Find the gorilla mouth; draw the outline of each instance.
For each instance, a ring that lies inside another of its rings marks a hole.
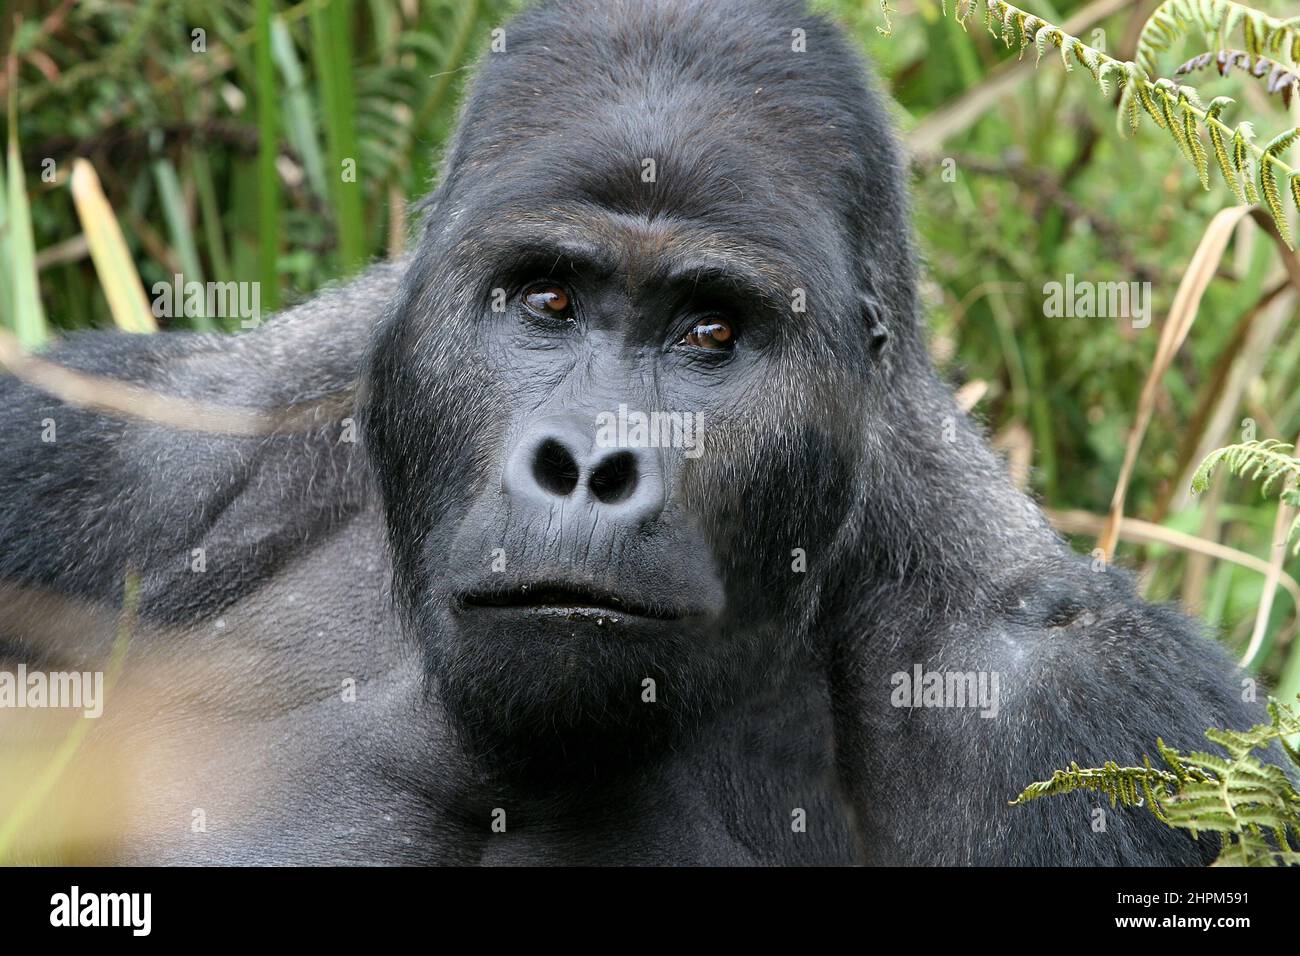
[[[587,585],[562,582],[535,582],[518,584],[507,588],[474,591],[461,595],[457,603],[460,609],[513,609],[593,619],[631,617],[663,621],[679,620],[691,614],[684,608],[647,604],[627,596]]]

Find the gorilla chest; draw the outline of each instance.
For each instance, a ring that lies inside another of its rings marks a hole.
[[[568,807],[548,818],[522,802],[515,813],[507,806],[493,808],[498,814],[494,822],[464,837],[474,844],[473,854],[484,864],[703,865],[849,865],[861,862],[848,804],[843,800],[834,771],[828,722],[817,718],[818,709],[787,701],[762,713],[728,717],[692,747],[596,799]],[[466,848],[463,843],[449,854],[462,858]],[[551,801],[545,808],[554,814],[557,806]]]
[[[483,865],[702,865],[706,866],[761,865],[851,865],[859,862],[850,830],[850,820],[830,789],[810,786],[800,792],[755,788],[743,793],[731,788],[705,789],[699,781],[682,780],[665,785],[671,792],[654,795],[623,812],[605,813],[584,823],[572,821],[561,828],[511,827],[506,809],[504,831],[477,834],[446,852],[449,858],[463,859],[473,843],[472,855]]]

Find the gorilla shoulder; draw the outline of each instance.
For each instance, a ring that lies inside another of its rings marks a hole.
[[[1154,755],[1157,736],[1175,748],[1204,750],[1207,727],[1249,727],[1261,714],[1240,673],[1201,627],[1172,608],[1145,603],[1135,593],[1131,576],[1117,567],[1100,568],[1063,550],[1058,556],[990,578],[987,599],[924,627],[889,632],[886,641],[870,642],[855,630],[839,686],[849,718],[840,724],[845,778],[863,808],[870,859],[882,863],[970,865],[1201,865],[1213,858],[1217,846],[1211,837],[1198,840],[1160,824],[1145,808],[1116,807],[1083,792],[1012,807],[1008,802],[1029,784],[1077,761],[1081,766],[1140,765],[1144,755]],[[898,773],[900,767],[917,766],[917,753],[925,755],[916,775]]]
[[[142,390],[124,393],[130,412],[76,406],[14,376],[0,376],[0,578],[7,589],[38,588],[112,604],[120,598],[122,569],[131,565],[143,574],[145,604],[162,616],[211,610],[211,600],[191,593],[186,575],[194,548],[237,549],[237,560],[219,561],[220,572],[206,584],[228,600],[260,580],[281,562],[289,545],[326,532],[336,518],[360,506],[365,496],[364,469],[348,428],[358,375],[368,339],[396,289],[403,269],[401,264],[384,264],[238,335],[167,333],[145,336],[100,331],[76,334],[40,355],[42,361]]]

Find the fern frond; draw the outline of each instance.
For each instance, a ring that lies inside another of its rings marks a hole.
[[[1034,40],[1040,22],[1036,16],[1017,10],[1015,12],[1020,38],[1018,46],[1018,60],[1023,60],[1026,49]]]
[[[1207,455],[1192,477],[1192,489],[1194,493],[1201,493],[1206,489],[1213,470],[1220,464],[1225,464],[1233,475],[1255,481],[1263,480],[1262,493],[1267,494],[1270,489],[1280,482],[1300,480],[1300,460],[1287,453],[1294,450],[1292,445],[1272,439],[1265,439],[1224,446]]]
[[[1233,143],[1233,151],[1234,167],[1241,178],[1243,188],[1249,202],[1253,204],[1259,202],[1259,195],[1254,183],[1254,174],[1251,162],[1251,141],[1254,135],[1253,126],[1247,122],[1242,122],[1234,132]]]
[[[1011,805],[1082,790],[1105,794],[1113,805],[1144,806],[1165,825],[1189,831],[1196,838],[1201,832],[1218,834],[1223,842],[1215,865],[1300,865],[1300,796],[1282,768],[1262,762],[1255,754],[1278,740],[1291,759],[1300,767],[1300,754],[1286,742],[1286,736],[1300,731],[1300,717],[1289,707],[1270,699],[1268,710],[1271,721],[1243,731],[1210,729],[1205,737],[1222,748],[1227,757],[1199,751],[1183,754],[1157,739],[1156,747],[1168,770],[1156,768],[1146,756],[1141,767],[1122,767],[1113,762],[1087,770],[1072,762],[1068,769],[1055,771],[1049,780],[1029,784]],[[1219,460],[1245,461],[1243,452],[1230,453],[1224,450]]]
[[[1266,203],[1278,229],[1289,247],[1294,248],[1285,210],[1281,201],[1281,194],[1277,184],[1277,172],[1274,167],[1274,161],[1278,154],[1290,146],[1300,134],[1300,127],[1278,134],[1266,147],[1260,163],[1260,179],[1263,193]],[[1284,167],[1288,178],[1292,173],[1288,167]]]
[[[1160,128],[1165,128],[1166,123],[1161,109],[1151,94],[1152,85],[1146,73],[1135,63],[1130,61],[1124,65],[1130,78],[1129,82],[1131,87],[1136,90],[1139,101],[1146,112]]]
[[[1122,803],[1127,806],[1141,806],[1144,799],[1169,797],[1170,789],[1178,785],[1178,779],[1173,773],[1149,766],[1139,767],[1121,767],[1112,761],[1099,768],[1085,769],[1072,762],[1068,770],[1056,770],[1049,780],[1030,784],[1010,805],[1020,805],[1042,797],[1059,795],[1081,790],[1100,792],[1108,798],[1112,807]]]
[[[1122,136],[1127,130],[1128,135],[1136,135],[1140,127],[1142,105],[1139,97],[1136,93],[1134,85],[1128,82],[1126,76],[1122,87],[1116,121],[1118,130]]]
[[[1110,96],[1109,85],[1110,76],[1114,74],[1120,86],[1126,87],[1127,73],[1123,64],[1114,60],[1102,61],[1094,73],[1100,91],[1103,97]],[[1121,116],[1126,111],[1121,109]]]
[[[1216,51],[1208,51],[1180,65],[1175,71],[1175,75],[1183,76],[1214,64],[1220,76],[1228,76],[1235,65],[1253,78],[1264,80],[1265,91],[1271,95],[1279,95],[1285,107],[1290,106],[1294,90],[1300,82],[1300,74],[1267,57],[1252,57],[1247,51],[1233,49],[1223,49]]]
[[[1266,495],[1276,489],[1281,503],[1300,509],[1300,460],[1289,453],[1295,451],[1291,445],[1270,439],[1226,446],[1210,453],[1201,463],[1192,477],[1192,493],[1200,493],[1204,491],[1215,468],[1222,464],[1226,465],[1232,474],[1261,483],[1261,494]],[[1300,555],[1300,515],[1296,516],[1287,531],[1287,541],[1295,541],[1292,553]],[[1300,733],[1299,727],[1286,733]]]
[[[1034,44],[1037,52],[1036,63],[1041,62],[1048,42],[1059,43],[1064,34],[1060,29],[1050,24],[1045,24],[1035,32]]]
[[[1300,30],[1295,19],[1278,19],[1231,0],[1199,0],[1195,4],[1184,0],[1166,0],[1150,15],[1139,36],[1135,59],[1150,74],[1157,74],[1159,57],[1170,50],[1177,41],[1197,31],[1206,36],[1207,46],[1223,46],[1240,24],[1246,52],[1253,58],[1267,53],[1282,53],[1295,62],[1300,51]]]
[[[1182,113],[1184,137],[1187,141],[1191,150],[1193,161],[1204,189],[1209,190],[1210,186],[1207,156],[1199,137],[1199,130],[1195,115],[1191,109],[1184,107]]]
[[[1018,29],[1023,21],[1023,17],[1018,15],[1014,8],[1008,7],[1003,13],[1001,34],[1005,45],[1009,50],[1011,48],[1013,39],[1016,35]]]
[[[990,34],[996,38],[1000,36],[1000,26],[1003,21],[1003,12],[994,0],[985,0],[985,25]]]
[[[1071,50],[1077,62],[1090,72],[1095,80],[1101,86],[1101,78],[1100,71],[1102,67],[1102,63],[1097,52],[1076,38],[1072,38]],[[1106,95],[1104,86],[1101,91]]]
[[[1262,148],[1253,142],[1253,131],[1245,121],[1232,128],[1222,117],[1232,99],[1217,97],[1207,109],[1193,88],[1163,78],[1152,80],[1159,55],[1194,28],[1204,30],[1207,44],[1216,47],[1240,25],[1246,36],[1245,49],[1203,54],[1179,68],[1182,73],[1216,63],[1222,73],[1247,63],[1252,74],[1266,69],[1268,89],[1288,98],[1291,88],[1300,88],[1300,73],[1263,54],[1285,52],[1293,58],[1300,49],[1300,18],[1281,20],[1261,14],[1231,0],[1165,0],[1144,26],[1136,61],[1119,61],[1066,33],[1063,29],[1004,0],[981,0],[990,30],[1010,45],[1013,24],[1020,34],[1020,57],[1032,41],[1040,63],[1049,43],[1058,47],[1065,70],[1071,71],[1076,62],[1088,69],[1102,94],[1109,96],[1112,78],[1121,85],[1117,123],[1135,133],[1145,112],[1159,128],[1166,130],[1196,170],[1203,187],[1209,188],[1209,158],[1201,139],[1201,126],[1209,138],[1219,171],[1237,200],[1259,203],[1261,194],[1288,245],[1292,235],[1285,216],[1281,180],[1286,179],[1285,195],[1300,207],[1300,186],[1293,179],[1300,171],[1287,165],[1279,156],[1295,137],[1288,131]],[[964,28],[975,8],[976,0],[959,0],[953,15]]]
[[[975,7],[975,0],[958,0],[955,8],[955,12],[954,16],[958,23],[962,25],[963,29],[966,29],[966,21],[970,18],[974,11]]]
[[[1164,121],[1163,125],[1183,152],[1187,155],[1188,149],[1185,143],[1183,129],[1174,114],[1175,90],[1174,84],[1165,78],[1156,81],[1155,88],[1158,94],[1154,99]]]
[[[1240,202],[1244,204],[1247,200],[1244,191],[1237,178],[1234,163],[1230,154],[1220,125],[1208,120],[1216,120],[1225,108],[1234,102],[1230,97],[1220,96],[1212,101],[1207,111],[1207,120],[1206,127],[1220,172],[1228,186]],[[1300,198],[1296,198],[1297,204],[1300,205]]]

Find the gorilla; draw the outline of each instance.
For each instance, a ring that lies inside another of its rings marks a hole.
[[[861,57],[832,25],[787,0],[556,0],[535,6],[505,27],[505,51],[484,54],[413,250],[240,335],[86,333],[22,364],[0,384],[0,638],[7,669],[109,671],[104,713],[9,851],[18,858],[140,863],[1194,865],[1211,859],[1217,847],[1161,825],[1144,809],[1113,809],[1086,793],[1010,807],[1022,787],[1070,763],[1138,762],[1160,736],[1176,747],[1201,747],[1207,726],[1244,727],[1259,717],[1225,655],[1179,612],[1140,601],[1127,574],[1077,557],[1017,488],[929,362],[920,312],[905,159]],[[11,807],[68,727],[14,711],[0,715]]]

